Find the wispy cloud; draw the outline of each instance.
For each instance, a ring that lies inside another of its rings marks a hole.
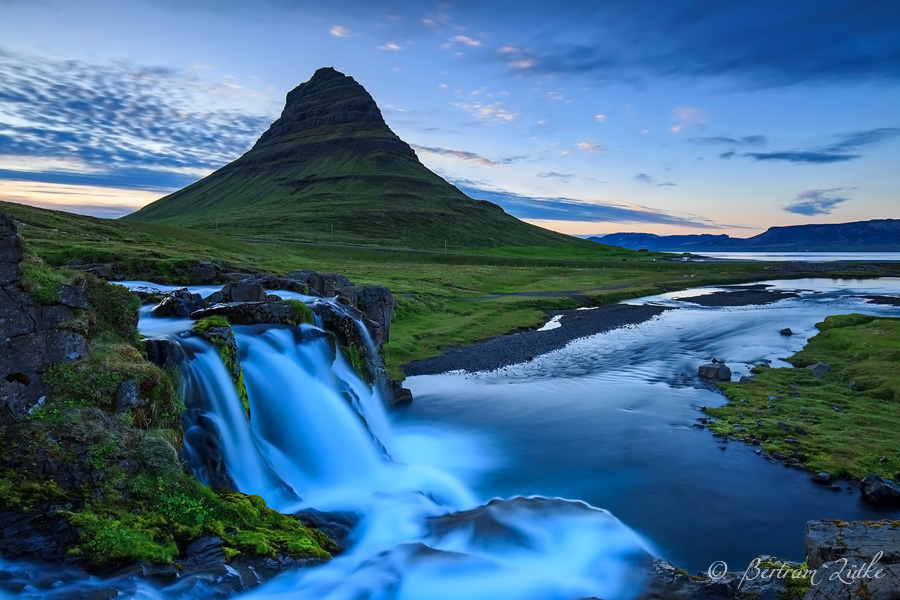
[[[876,145],[900,136],[900,128],[887,127],[836,135],[834,141],[812,150],[800,150],[778,151],[762,153],[746,153],[741,155],[760,161],[781,161],[810,164],[827,164],[848,161],[861,158],[862,154],[852,152],[868,146]]]
[[[816,3],[780,3],[777,10],[762,10],[753,2],[715,2],[708,0],[687,0],[663,3],[657,0],[633,0],[626,11],[617,3],[574,3],[556,15],[553,32],[538,40],[527,55],[533,66],[526,71],[540,77],[549,74],[589,74],[594,81],[613,82],[671,79],[683,81],[716,77],[750,88],[793,86],[814,83],[890,81],[900,80],[900,55],[895,50],[900,30],[900,8],[895,2],[869,1],[861,4],[844,0],[821,0]],[[509,57],[497,55],[495,59],[509,65]],[[571,41],[590,37],[591,43]]]
[[[388,51],[399,51],[403,49],[400,45],[393,42],[388,42],[388,43],[378,46],[378,49]]]
[[[412,144],[411,147],[418,153],[422,153],[434,157],[446,157],[458,160],[466,161],[475,163],[490,167],[498,167],[510,164],[524,158],[521,156],[508,157],[497,160],[490,159],[473,152],[467,151],[449,149],[438,147],[428,147]]]
[[[593,142],[589,141],[581,141],[576,144],[576,147],[583,152],[590,153],[595,153],[607,150],[605,148]]]
[[[706,117],[704,111],[696,107],[684,106],[680,106],[673,110],[672,120],[675,124],[669,128],[671,133],[680,133],[683,129],[689,125],[694,125],[702,129],[706,124]]]
[[[565,179],[569,179],[575,177],[575,175],[571,174],[552,172],[541,172],[536,174],[537,177],[544,178]]]
[[[726,145],[735,147],[748,146],[764,146],[768,141],[765,135],[751,135],[749,136],[738,137],[716,136],[691,138],[686,141],[700,145]]]
[[[513,121],[520,114],[507,108],[499,101],[492,103],[483,103],[478,101],[458,103],[454,105],[470,113],[478,119],[485,122],[494,122],[501,123]]]
[[[345,27],[340,25],[334,25],[329,28],[329,33],[336,37],[349,37],[351,34],[349,30]]]
[[[653,185],[659,187],[663,187],[676,186],[676,184],[672,182],[660,182],[648,174],[644,173],[639,173],[634,176],[635,181],[649,185]]]
[[[687,215],[678,215],[642,206],[628,206],[596,201],[591,202],[562,197],[533,197],[498,189],[487,189],[478,185],[483,183],[451,178],[450,181],[471,197],[490,201],[499,205],[512,215],[525,219],[629,223],[648,223],[687,226],[706,229],[721,228],[719,224],[699,216]]]
[[[196,72],[159,67],[124,64],[103,64],[45,59],[0,50],[0,174],[4,178],[60,183],[168,191],[181,187],[235,158],[247,149],[273,119],[226,106],[248,104],[249,93],[219,82],[199,78]]]
[[[831,188],[829,189],[819,189],[807,190],[799,193],[793,202],[784,207],[784,210],[791,213],[807,216],[827,215],[831,214],[838,205],[849,200],[846,197],[835,194],[843,189],[841,188]]]

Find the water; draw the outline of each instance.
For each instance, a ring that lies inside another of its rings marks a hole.
[[[765,306],[720,308],[691,305],[688,298],[724,288],[689,290],[629,301],[679,307],[644,324],[583,339],[527,363],[488,373],[422,376],[406,379],[416,400],[399,415],[403,423],[441,423],[490,435],[495,464],[474,486],[484,496],[506,496],[522,493],[555,494],[604,507],[651,540],[662,557],[691,571],[704,570],[716,559],[743,566],[763,552],[803,561],[805,522],[811,519],[875,519],[900,513],[876,510],[860,502],[858,493],[834,492],[810,482],[808,474],[760,459],[745,443],[722,443],[705,430],[691,428],[703,414],[699,407],[720,405],[725,397],[696,378],[697,367],[713,357],[727,361],[736,379],[765,358],[775,366],[791,366],[780,359],[801,350],[826,315],[856,312],[900,317],[899,308],[868,304],[856,294],[900,294],[900,279],[838,280],[813,279],[766,282],[778,289],[801,289],[801,296]],[[791,327],[794,336],[780,336],[779,329]]]
[[[733,442],[723,451],[708,431],[690,428],[704,406],[719,404],[724,398],[695,380],[696,365],[712,356],[727,359],[738,375],[759,359],[776,360],[800,349],[824,315],[852,311],[897,315],[895,307],[867,305],[850,294],[900,293],[900,280],[860,281],[818,280],[775,282],[775,286],[805,288],[802,296],[765,307],[705,308],[685,303],[685,292],[638,300],[681,307],[643,325],[587,338],[525,364],[490,373],[414,377],[406,381],[417,401],[402,411],[387,415],[378,391],[364,383],[315,326],[234,327],[253,417],[248,422],[224,364],[204,339],[182,336],[191,320],[157,319],[143,312],[139,328],[147,335],[168,338],[185,349],[188,413],[208,419],[218,432],[228,473],[242,492],[260,494],[272,506],[287,512],[308,508],[352,511],[361,516],[347,551],[326,564],[285,573],[245,595],[250,598],[439,600],[444,598],[564,600],[588,597],[625,600],[637,594],[650,552],[695,571],[715,560],[726,560],[737,569],[762,552],[802,559],[803,521],[812,518],[876,518],[884,514],[861,505],[856,494],[830,492],[809,482],[808,475],[763,461],[744,446]],[[67,598],[78,592],[114,587],[132,598],[207,597],[209,588],[156,588],[134,579],[86,579],[76,571],[0,561],[0,568],[37,597]],[[189,461],[202,466],[203,451],[189,448]],[[792,327],[797,336],[779,336],[781,327]]]
[[[841,261],[864,262],[900,262],[900,252],[702,252],[698,252],[706,257],[720,259],[748,260],[759,261],[775,261],[779,262],[790,261],[821,262]]]

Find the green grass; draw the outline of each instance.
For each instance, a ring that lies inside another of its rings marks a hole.
[[[268,242],[251,243],[205,232],[130,221],[98,219],[0,202],[0,211],[11,213],[21,224],[19,229],[30,251],[49,265],[62,266],[77,258],[90,262],[121,262],[129,278],[161,277],[173,283],[192,283],[185,269],[200,260],[224,261],[224,268],[263,271],[283,275],[298,269],[340,272],[358,284],[381,284],[389,287],[399,303],[391,331],[391,342],[384,348],[390,374],[398,378],[404,362],[435,355],[448,346],[468,343],[542,323],[546,310],[586,304],[604,304],[639,296],[709,284],[734,283],[792,276],[767,272],[763,264],[669,262],[657,253],[643,253],[597,244],[543,247],[531,245],[443,252],[429,252],[340,245]],[[842,272],[843,276],[877,276],[886,272]]]
[[[711,426],[715,431],[744,440],[758,439],[767,453],[779,453],[803,463],[813,472],[824,472],[859,479],[872,472],[891,478],[900,472],[900,439],[896,434],[900,411],[900,319],[851,314],[830,316],[817,325],[821,332],[813,337],[805,348],[787,360],[797,368],[757,369],[756,380],[748,383],[724,383],[720,385],[730,400],[725,406],[706,410],[709,414],[721,420]],[[804,367],[821,361],[832,367],[831,371],[818,380]]]

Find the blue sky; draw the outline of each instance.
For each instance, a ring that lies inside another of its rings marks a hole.
[[[322,66],[332,66],[361,82],[376,99],[393,131],[413,146],[423,163],[474,197],[490,200],[530,222],[578,235],[631,231],[752,235],[770,226],[900,217],[900,3],[888,1],[656,0],[544,2],[500,1],[423,2],[247,0],[0,0],[0,198],[102,216],[117,217],[192,182],[242,154],[280,113],[286,93]]]

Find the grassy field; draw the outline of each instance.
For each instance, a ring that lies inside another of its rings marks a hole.
[[[530,246],[465,252],[425,252],[340,245],[239,241],[222,235],[131,221],[97,219],[0,202],[0,212],[10,213],[21,223],[19,229],[30,252],[56,267],[77,259],[87,262],[120,262],[131,278],[151,269],[174,282],[191,283],[174,272],[203,260],[224,260],[226,269],[252,269],[280,274],[303,268],[343,273],[357,284],[386,284],[394,293],[398,306],[385,356],[392,374],[398,377],[400,364],[438,354],[441,349],[541,324],[546,310],[615,302],[627,298],[714,283],[733,283],[772,278],[762,264],[716,263],[690,263],[666,260],[665,255],[627,250],[598,244],[548,250]]]
[[[720,385],[730,399],[726,406],[707,409],[709,414],[722,420],[711,427],[720,433],[744,440],[758,439],[767,453],[779,453],[807,465],[810,470],[859,479],[872,472],[891,478],[900,472],[900,438],[897,434],[897,424],[900,419],[900,374],[897,369],[900,358],[900,319],[851,314],[830,316],[817,326],[821,332],[813,337],[805,348],[787,360],[797,368],[758,369],[755,381],[748,383],[726,383]],[[805,367],[821,361],[831,366],[831,371],[817,379]]]

